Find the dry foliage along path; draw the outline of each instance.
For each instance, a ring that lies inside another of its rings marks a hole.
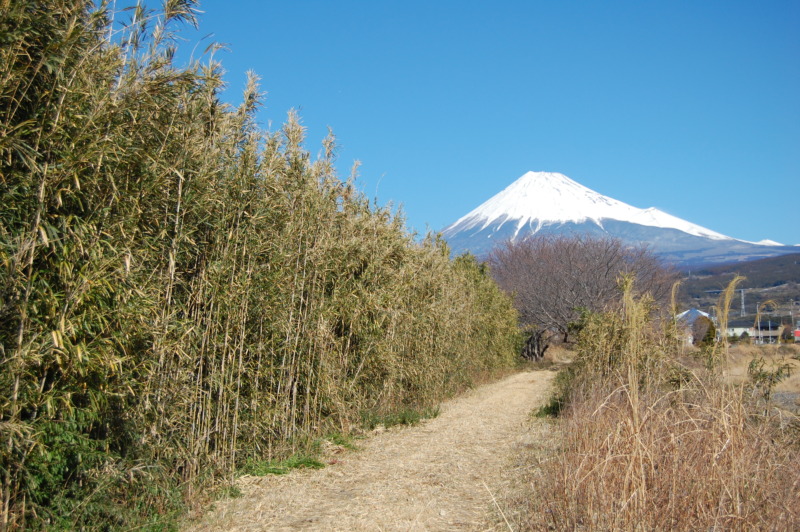
[[[516,476],[515,461],[521,447],[537,437],[532,432],[529,413],[546,400],[554,373],[546,371],[518,373],[494,383],[482,386],[443,404],[439,416],[416,426],[392,429],[375,435],[358,444],[360,449],[338,455],[335,463],[321,470],[295,470],[285,476],[244,477],[240,483],[242,497],[217,502],[214,510],[191,529],[217,530],[484,530],[506,526],[492,496],[504,491]]]

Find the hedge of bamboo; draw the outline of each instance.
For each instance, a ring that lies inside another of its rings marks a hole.
[[[176,67],[174,25],[196,20],[193,0],[167,0],[157,13],[140,8],[124,14],[129,23],[122,28],[106,8],[89,0],[0,1],[0,299],[0,511],[2,527],[111,527],[160,520],[209,483],[232,476],[243,463],[277,457],[327,430],[347,431],[362,413],[429,405],[470,382],[476,374],[513,363],[517,318],[508,299],[500,293],[481,266],[468,256],[450,260],[446,246],[432,236],[417,244],[395,212],[374,205],[335,174],[335,141],[328,137],[317,160],[304,147],[304,128],[293,114],[279,132],[262,131],[254,120],[261,98],[253,75],[237,109],[222,102],[221,66],[212,60]]]

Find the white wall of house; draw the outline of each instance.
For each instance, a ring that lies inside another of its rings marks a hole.
[[[745,332],[752,337],[753,332],[753,328],[743,327],[729,327],[727,330],[727,337],[734,336],[739,337]]]

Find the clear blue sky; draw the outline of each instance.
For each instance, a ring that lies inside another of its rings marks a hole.
[[[265,128],[278,129],[289,109],[297,109],[308,129],[310,150],[316,153],[329,125],[340,141],[340,169],[344,178],[355,159],[362,161],[358,185],[369,197],[401,205],[410,228],[440,230],[499,191],[528,170],[558,171],[596,191],[641,208],[654,207],[729,236],[752,241],[771,239],[787,244],[800,244],[800,1],[496,1],[206,0],[201,3],[200,34],[183,33],[190,41],[201,35],[228,45],[218,56],[227,70],[227,102],[238,103],[247,70],[255,70],[268,97],[259,117]]]

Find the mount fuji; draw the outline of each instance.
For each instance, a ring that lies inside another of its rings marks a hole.
[[[646,243],[655,254],[678,265],[690,265],[740,261],[770,257],[798,251],[797,247],[783,245],[768,241],[753,243],[735,239],[676,217],[654,208],[640,209],[598,193],[559,173],[543,172],[528,172],[506,188],[443,230],[442,235],[455,253],[469,251],[479,257],[487,255],[495,245],[509,239],[516,241],[532,235],[583,234],[600,237],[610,236],[631,245]]]

